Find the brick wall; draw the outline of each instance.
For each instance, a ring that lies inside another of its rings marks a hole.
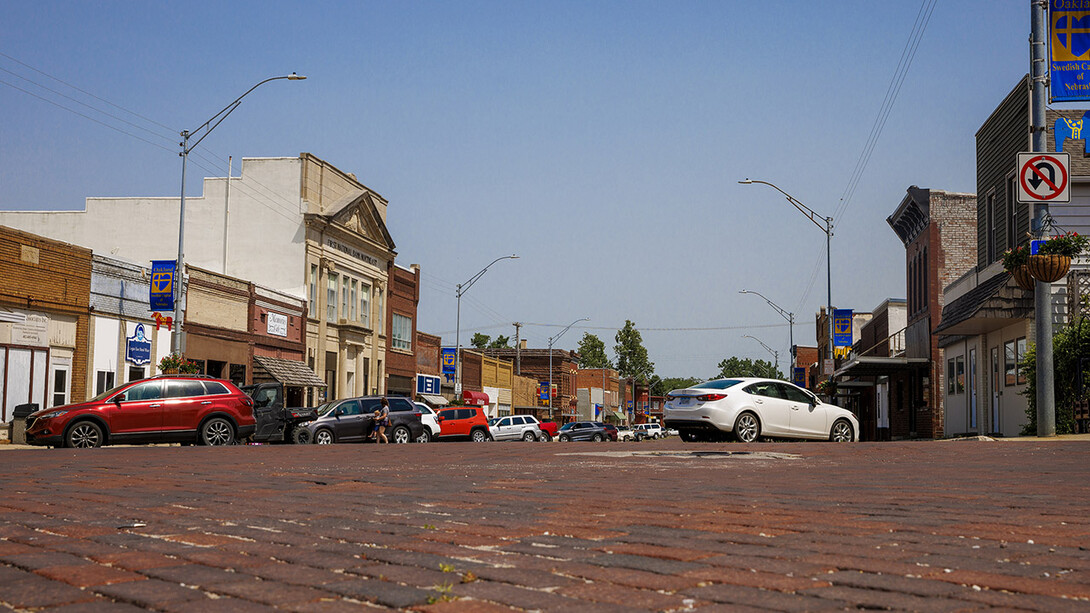
[[[388,270],[389,281],[387,299],[387,315],[385,319],[387,342],[385,366],[386,376],[415,378],[417,362],[414,352],[416,347],[417,308],[419,301],[419,268],[414,265],[410,271],[391,264]],[[410,318],[412,323],[412,344],[413,350],[407,351],[393,347],[393,318],[394,313]]]
[[[440,366],[441,360],[440,352],[441,346],[441,337],[417,331],[414,346],[414,353],[416,360],[417,373],[436,375],[441,374]]]
[[[90,283],[93,253],[88,249],[0,226],[0,306],[76,316],[76,338],[72,364],[70,402],[81,402],[87,399]]]

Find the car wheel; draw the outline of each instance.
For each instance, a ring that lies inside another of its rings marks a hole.
[[[431,441],[431,433],[429,429],[425,428],[421,434],[416,440],[417,443],[427,443]]]
[[[404,426],[396,426],[392,434],[392,442],[399,444],[405,444],[412,441],[411,433],[409,429]]]
[[[234,444],[235,440],[235,435],[233,426],[227,419],[219,417],[215,417],[205,422],[200,431],[201,440],[201,444],[209,446],[221,446]]]
[[[478,443],[487,441],[488,437],[483,430],[478,429],[471,432],[471,437],[472,441]]]
[[[311,432],[305,427],[296,427],[292,433],[291,440],[296,444],[309,444],[311,441]]]
[[[563,434],[559,435],[558,440],[561,442],[568,442],[572,439],[566,434]]]
[[[736,420],[733,431],[735,436],[738,441],[746,443],[752,443],[758,440],[760,436],[760,424],[756,415],[750,412],[743,412]]]
[[[595,434],[593,435],[592,440],[595,442],[599,442],[603,441],[603,438],[601,434]]]
[[[840,419],[833,423],[830,434],[830,440],[836,442],[849,442],[853,441],[853,429],[850,423],[844,419]]]
[[[534,432],[528,431],[522,437],[524,441],[529,442],[536,441],[536,438],[533,433]]]
[[[335,442],[332,432],[327,429],[322,429],[315,432],[313,442],[320,445],[329,445]]]
[[[96,448],[102,446],[104,435],[102,428],[96,423],[89,421],[81,421],[72,426],[65,438],[65,446],[71,448]]]
[[[552,440],[552,436],[547,432],[542,431],[542,435],[540,440],[546,442],[551,442]]]

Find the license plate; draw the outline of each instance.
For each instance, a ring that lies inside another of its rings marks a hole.
[[[693,400],[689,397],[679,397],[677,402],[678,406],[685,406],[689,404]]]

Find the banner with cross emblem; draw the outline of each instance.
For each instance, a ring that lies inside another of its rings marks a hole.
[[[149,297],[151,311],[174,311],[174,281],[176,269],[176,261],[170,260],[168,261],[152,261],[152,272],[150,280],[150,292]]]
[[[1069,0],[1049,0],[1050,70],[1050,101],[1083,101],[1090,100],[1090,5],[1085,2],[1073,2]]]

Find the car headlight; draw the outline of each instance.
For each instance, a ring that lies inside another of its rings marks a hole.
[[[67,413],[69,410],[56,410],[58,411],[53,411],[39,416],[38,419],[50,419],[61,416]]]

